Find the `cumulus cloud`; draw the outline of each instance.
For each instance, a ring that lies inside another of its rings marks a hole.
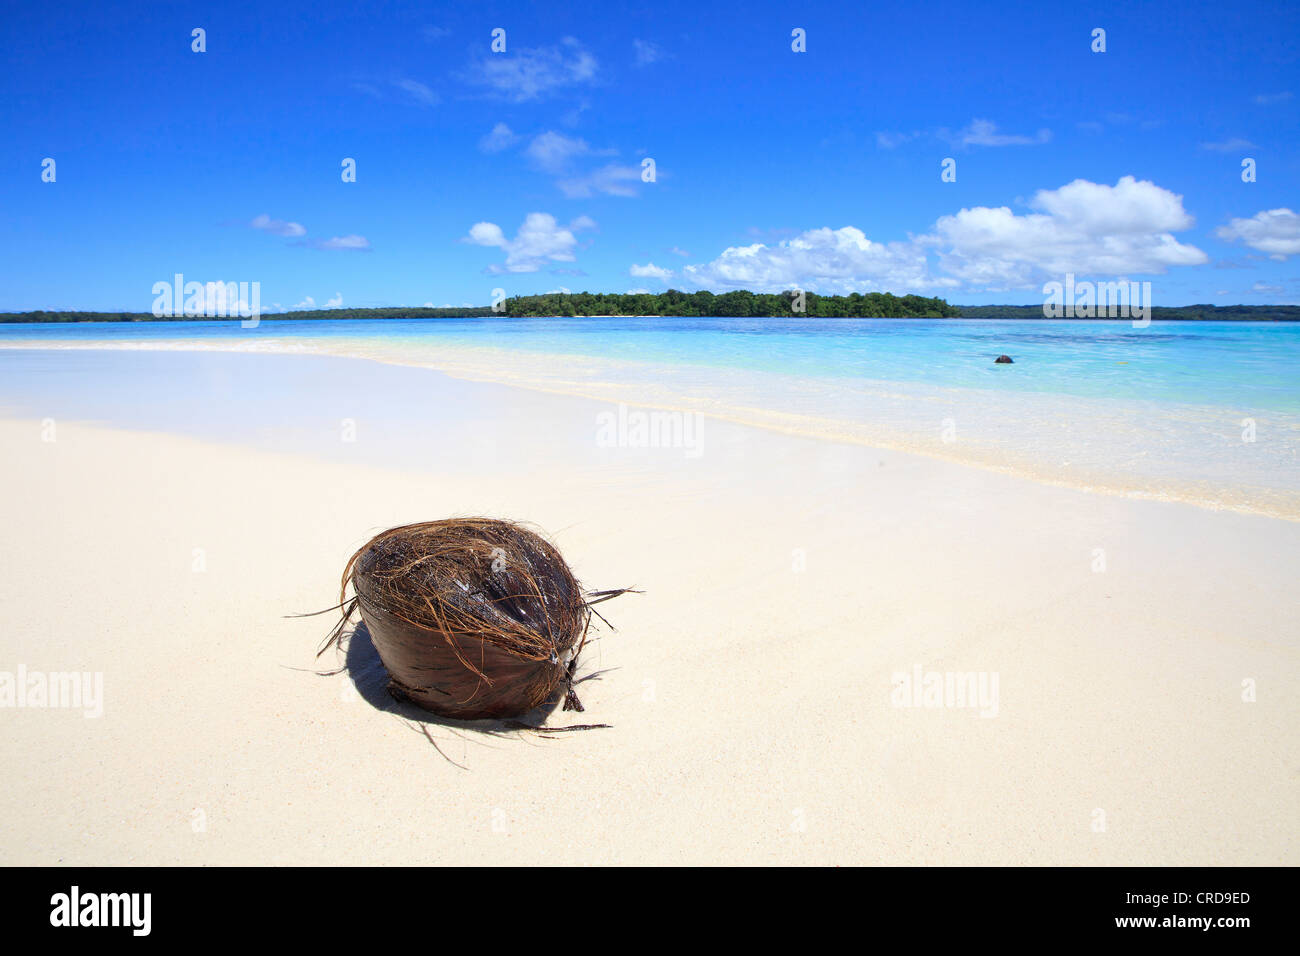
[[[337,308],[341,308],[343,304],[343,299],[340,292],[336,292],[332,298],[328,299],[324,306],[325,309]]]
[[[573,262],[577,245],[575,232],[596,227],[594,221],[583,215],[566,226],[561,226],[552,215],[535,212],[528,214],[513,239],[509,239],[497,224],[489,222],[476,222],[462,241],[472,244],[503,249],[506,254],[505,263],[491,265],[488,271],[494,273],[508,272],[512,273],[535,272],[547,262]]]
[[[634,264],[630,267],[629,274],[634,277],[645,278],[655,278],[665,282],[675,274],[671,270],[655,266],[653,263],[647,263],[645,266]]]
[[[1005,290],[1035,288],[1045,279],[1071,272],[1082,275],[1163,274],[1169,267],[1204,264],[1208,257],[1196,247],[1178,242],[1171,233],[1190,228],[1195,222],[1182,206],[1182,197],[1151,183],[1128,176],[1111,186],[1078,180],[1055,190],[1040,190],[1029,203],[1031,213],[1017,214],[1007,207],[973,207],[940,218],[928,233],[893,242],[875,242],[854,226],[814,229],[772,245],[762,243],[728,248],[712,262],[683,268],[681,275],[694,285],[775,291],[793,287],[818,291],[937,291],[959,289]]]
[[[252,228],[271,233],[275,235],[289,237],[299,237],[306,234],[306,228],[297,222],[270,219],[268,214],[261,214],[254,218],[249,224]]]
[[[314,309],[316,304],[314,298],[311,296],[305,296],[303,300],[291,307],[293,309]]]
[[[1169,266],[1204,264],[1208,259],[1200,249],[1177,242],[1171,232],[1189,229],[1195,222],[1182,206],[1182,197],[1149,182],[1125,176],[1112,187],[1079,179],[1056,190],[1040,190],[1030,202],[1033,213],[1018,216],[1008,208],[977,207],[939,218],[932,233],[918,240],[936,250],[942,270],[966,283],[1001,289],[1033,286],[1041,277],[1072,272],[1083,274],[1164,273]]]
[[[524,49],[502,54],[482,53],[465,76],[469,82],[486,88],[492,95],[515,102],[539,100],[567,87],[589,84],[596,78],[598,67],[597,59],[572,37],[566,37],[557,45]]]
[[[490,153],[500,152],[508,148],[518,141],[519,137],[512,131],[508,125],[502,122],[497,122],[490,132],[479,141],[479,147],[482,151]]]
[[[1226,241],[1241,241],[1251,248],[1269,254],[1271,258],[1281,261],[1292,255],[1300,254],[1300,216],[1287,207],[1258,212],[1253,218],[1233,218],[1230,223],[1215,230],[1215,235]]]
[[[927,274],[927,259],[925,250],[913,242],[878,243],[870,240],[856,227],[824,228],[810,230],[776,245],[760,243],[727,249],[717,258],[708,264],[684,266],[681,274],[692,283],[702,287],[745,288],[768,292],[795,287],[811,290],[878,291],[925,288],[933,283]]]

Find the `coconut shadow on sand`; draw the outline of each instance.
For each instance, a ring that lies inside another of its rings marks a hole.
[[[562,726],[552,727],[543,726],[560,707],[565,697],[561,689],[550,699],[527,713],[511,719],[487,719],[465,720],[443,717],[423,709],[408,701],[395,698],[389,691],[390,677],[374,645],[366,623],[358,621],[344,632],[339,643],[344,649],[344,659],[338,670],[322,671],[322,676],[342,676],[351,681],[359,697],[377,710],[399,717],[424,735],[445,759],[462,769],[469,769],[449,757],[429,731],[431,727],[444,728],[460,739],[486,743],[486,738],[548,737],[552,734],[578,728]],[[599,679],[605,670],[582,675],[575,683]],[[604,724],[577,725],[584,729],[607,728]]]

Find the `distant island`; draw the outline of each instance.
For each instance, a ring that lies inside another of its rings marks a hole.
[[[844,296],[825,296],[807,291],[799,303],[796,292],[758,293],[743,290],[721,293],[669,290],[662,293],[554,293],[506,298],[495,309],[489,306],[453,308],[355,308],[263,313],[260,320],[356,320],[418,318],[484,317],[531,318],[597,316],[732,317],[790,317],[797,314],[815,318],[971,318],[1043,320],[1043,305],[957,306],[939,298],[883,293],[854,293]],[[1300,305],[1240,305],[1218,306],[1206,304],[1151,308],[1152,320],[1235,321],[1300,321]],[[36,311],[0,314],[0,323],[31,323],[209,321],[226,317],[205,315],[156,316],[147,312]],[[1082,317],[1068,321],[1093,321]]]
[[[1291,322],[1300,321],[1300,305],[1226,305],[1196,304],[1176,307],[1151,306],[1151,317],[1153,321],[1172,320],[1195,321],[1270,321]],[[962,318],[1043,319],[1042,305],[1017,306],[991,305],[987,306],[958,306]],[[1062,321],[1091,321],[1084,317]]]

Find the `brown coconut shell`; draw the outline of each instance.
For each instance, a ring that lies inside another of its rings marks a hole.
[[[342,618],[326,645],[336,643],[352,614],[358,610],[390,678],[389,692],[438,715],[460,719],[519,717],[567,691],[566,709],[582,709],[571,689],[575,664],[591,620],[590,600],[556,548],[540,535],[519,524],[485,517],[424,522],[393,528],[375,536],[351,557],[342,576]],[[598,592],[601,600],[622,592]],[[355,596],[347,598],[349,584]]]

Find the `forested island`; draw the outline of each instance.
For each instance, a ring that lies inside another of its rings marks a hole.
[[[787,317],[800,314],[821,317],[942,318],[959,316],[958,309],[942,299],[908,295],[899,297],[888,293],[856,293],[846,296],[824,296],[809,292],[754,293],[745,289],[718,294],[706,291],[686,292],[671,289],[662,293],[560,293],[515,297],[505,301],[507,314],[532,317],[554,316],[647,315],[678,317]]]
[[[362,320],[416,318],[488,317],[529,318],[593,316],[738,317],[887,318],[973,318],[1043,320],[1043,305],[955,306],[940,298],[884,293],[855,293],[845,296],[825,296],[807,292],[800,303],[795,292],[757,293],[743,290],[721,293],[669,290],[662,293],[554,293],[506,298],[496,309],[489,306],[452,308],[343,308],[263,313],[260,320]],[[1300,321],[1300,305],[1241,305],[1219,306],[1205,305],[1151,308],[1152,320],[1247,321]],[[200,314],[155,317],[152,313],[65,311],[35,311],[18,313],[0,313],[0,323],[145,322],[154,321],[211,321],[225,318]],[[1083,317],[1068,321],[1092,321]]]

